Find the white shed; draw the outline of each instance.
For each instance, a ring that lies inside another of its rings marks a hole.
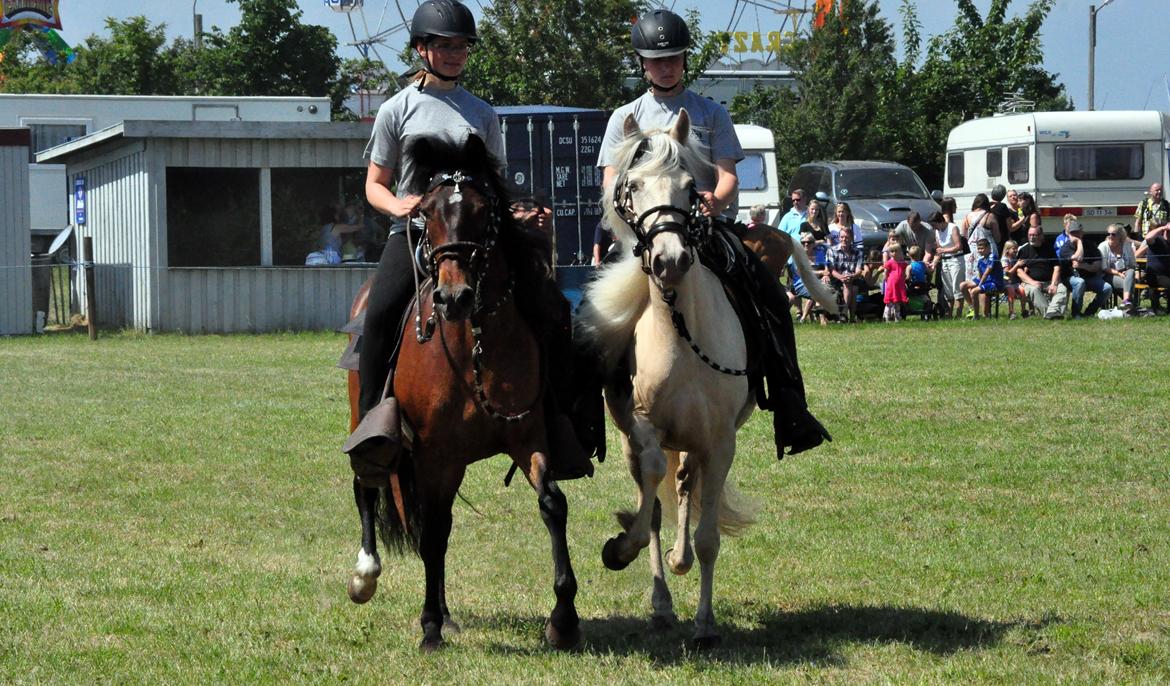
[[[361,215],[365,163],[361,157],[372,127],[369,123],[307,122],[258,122],[127,121],[36,154],[38,163],[66,164],[72,220],[79,236],[94,238],[97,321],[100,326],[195,333],[236,332],[339,328],[346,322],[350,300],[375,266],[370,262],[304,267],[306,254],[315,248],[325,221],[343,210],[355,212],[347,221],[362,221],[372,242],[385,237],[384,228]]]
[[[0,335],[27,334],[34,330],[34,314],[32,310],[32,280],[31,276],[28,159],[31,136],[28,128],[0,129]]]

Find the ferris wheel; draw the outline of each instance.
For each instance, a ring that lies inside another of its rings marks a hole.
[[[349,25],[352,40],[346,44],[354,48],[366,59],[376,59],[389,68],[391,63],[379,52],[379,48],[389,49],[391,58],[396,57],[397,50],[390,47],[389,40],[397,34],[409,31],[409,18],[417,7],[421,0],[383,0],[381,8],[378,12],[376,21],[371,21],[365,11],[365,0],[323,0],[325,6],[336,12],[345,14]]]

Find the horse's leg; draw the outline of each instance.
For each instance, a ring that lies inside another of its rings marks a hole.
[[[602,550],[602,561],[609,569],[619,570],[624,568],[637,557],[638,553],[650,543],[650,527],[658,486],[666,472],[666,459],[658,441],[655,429],[647,418],[634,416],[631,430],[623,444],[631,471],[638,485],[638,510],[631,515],[625,512],[619,516],[626,531],[607,541]]]
[[[720,449],[713,450],[702,462],[700,481],[701,512],[694,536],[695,549],[700,565],[700,597],[695,619],[694,646],[700,648],[713,647],[719,643],[720,637],[716,630],[712,601],[714,570],[720,547],[719,516],[722,496],[726,479],[734,454],[735,439],[734,435],[720,443]]]
[[[355,603],[365,603],[376,593],[377,579],[381,572],[380,559],[377,552],[374,518],[378,499],[378,488],[362,487],[355,477],[353,483],[354,495],[361,524],[361,547],[358,553],[354,573],[347,585],[348,596]]]
[[[677,575],[684,575],[689,571],[693,563],[693,555],[691,546],[690,527],[691,495],[694,482],[693,471],[695,467],[692,453],[680,453],[677,469],[674,475],[674,483],[678,500],[676,540],[674,546],[666,558],[672,572]]]
[[[553,586],[556,603],[550,615],[545,634],[547,642],[555,648],[565,650],[576,646],[580,639],[579,618],[575,606],[577,583],[571,564],[566,530],[568,513],[567,500],[555,482],[548,478],[548,457],[544,451],[531,449],[510,451],[510,455],[519,468],[527,475],[530,484],[537,493],[539,510],[550,536],[554,571],[554,581]]]
[[[427,652],[434,651],[443,645],[442,630],[450,615],[446,606],[445,587],[445,558],[452,521],[452,506],[466,468],[461,464],[448,466],[444,471],[434,471],[417,475],[419,505],[422,515],[419,540],[419,553],[424,563],[426,588],[423,608],[420,618],[423,634],[420,650]],[[417,464],[426,464],[426,457],[416,457]]]
[[[652,577],[652,588],[651,601],[653,612],[651,619],[651,628],[657,630],[665,630],[671,628],[676,624],[677,620],[673,610],[673,601],[665,578],[661,546],[660,533],[662,514],[661,501],[656,498],[652,515],[649,552]]]

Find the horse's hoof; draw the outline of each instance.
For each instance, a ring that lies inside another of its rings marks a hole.
[[[374,595],[377,589],[377,581],[376,577],[367,580],[353,574],[347,582],[347,592],[351,601],[357,604],[363,604],[369,601]]]
[[[569,629],[561,630],[550,622],[546,624],[545,637],[549,645],[555,649],[560,650],[571,650],[579,644],[581,637],[579,626],[575,625]]]
[[[664,633],[673,630],[677,623],[677,619],[673,613],[669,614],[657,614],[652,616],[650,622],[650,627],[653,632],[660,633]]]
[[[695,651],[703,651],[713,649],[717,647],[721,644],[721,637],[716,634],[705,636],[697,636],[692,639],[691,646]]]
[[[690,570],[693,564],[693,557],[687,556],[682,559],[677,559],[672,548],[666,552],[665,556],[668,567],[673,574],[679,576],[686,575]]]
[[[428,654],[433,653],[445,646],[445,641],[440,637],[431,639],[429,638],[424,638],[420,644],[419,649],[421,653]]]
[[[614,571],[619,571],[625,568],[630,564],[631,560],[622,560],[618,553],[619,546],[625,535],[621,535],[611,538],[603,545],[602,556],[602,561],[607,568]]]
[[[456,634],[461,633],[461,626],[448,616],[444,618],[443,625],[443,632],[447,633]]]

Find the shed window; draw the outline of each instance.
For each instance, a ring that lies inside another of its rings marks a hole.
[[[309,257],[312,252],[324,252],[327,242],[337,249],[338,257],[348,262],[378,262],[389,227],[382,217],[367,206],[364,199],[364,172],[345,168],[273,168],[272,175],[273,265],[304,265],[308,262],[319,263],[324,255]]]
[[[166,179],[168,264],[173,267],[207,267],[258,266],[261,259],[259,173],[258,169],[192,168],[167,167]]]
[[[947,155],[946,168],[947,186],[950,188],[962,188],[964,185],[964,152],[955,152]]]
[[[1002,166],[1003,158],[1001,149],[988,149],[986,152],[986,173],[988,177],[999,177],[1002,173]]]

